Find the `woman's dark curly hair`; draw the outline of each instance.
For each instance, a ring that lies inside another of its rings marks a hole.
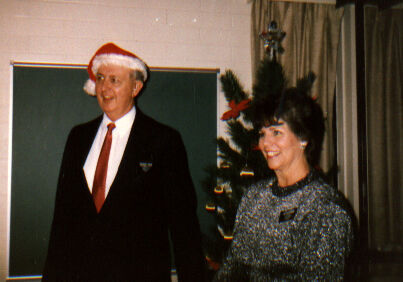
[[[259,130],[263,127],[267,127],[272,125],[276,125],[280,119],[286,122],[294,134],[302,141],[307,141],[307,145],[304,152],[308,162],[313,167],[318,165],[325,131],[324,118],[322,110],[316,102],[304,92],[296,88],[288,88],[274,101],[268,101],[256,107],[254,115],[254,120],[255,128]]]

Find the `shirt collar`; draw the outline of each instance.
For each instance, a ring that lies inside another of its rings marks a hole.
[[[317,174],[312,168],[309,173],[302,179],[298,181],[294,184],[284,187],[279,187],[277,178],[270,184],[272,191],[273,194],[278,197],[285,197],[294,193],[297,191],[302,190],[302,189],[316,178],[317,178]]]
[[[113,132],[118,132],[121,134],[123,134],[131,129],[133,123],[136,115],[136,109],[134,105],[131,110],[126,114],[114,122],[116,127]],[[106,128],[108,124],[112,122],[106,114],[104,112],[102,123],[102,128]]]

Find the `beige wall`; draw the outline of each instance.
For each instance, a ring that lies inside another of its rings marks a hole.
[[[250,41],[250,6],[245,0],[72,0],[0,0],[0,128],[1,132],[0,161],[0,281],[4,281],[7,275],[8,253],[9,200],[10,196],[9,184],[10,174],[10,112],[12,100],[12,86],[10,61],[87,64],[91,56],[101,44],[112,41],[124,48],[132,51],[145,60],[149,66],[199,68],[219,68],[222,73],[227,69],[233,69],[247,90],[251,88]],[[219,95],[219,116],[226,108],[225,100]],[[219,128],[219,134],[224,132],[224,128]],[[219,127],[224,124],[218,121]]]

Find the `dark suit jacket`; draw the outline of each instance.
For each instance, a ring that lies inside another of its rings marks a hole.
[[[202,281],[204,268],[200,238],[200,229],[196,214],[196,196],[189,172],[186,154],[180,135],[176,131],[153,120],[138,110],[119,169],[101,211],[97,214],[83,171],[83,166],[103,117],[73,128],[69,135],[65,149],[58,182],[54,214],[47,258],[44,271],[44,281],[170,281],[171,259],[169,243],[169,235],[173,243],[175,263],[180,281]]]

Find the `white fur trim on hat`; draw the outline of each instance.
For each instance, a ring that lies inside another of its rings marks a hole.
[[[106,64],[111,64],[123,66],[128,67],[128,68],[133,70],[137,70],[143,73],[144,79],[145,80],[147,80],[147,70],[145,64],[139,59],[123,55],[117,54],[103,54],[95,57],[93,61],[92,71],[95,75],[96,74],[100,66]]]
[[[86,93],[92,96],[96,96],[95,86],[95,82],[90,79],[88,79],[84,85],[84,87],[83,88]]]

